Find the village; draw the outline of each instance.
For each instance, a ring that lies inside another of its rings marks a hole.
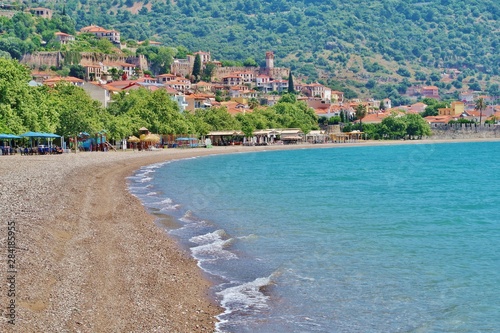
[[[80,53],[78,65],[83,66],[84,74],[82,78],[67,76],[62,77],[48,68],[58,68],[66,61],[62,52],[38,52],[24,56],[20,62],[32,68],[33,81],[29,84],[53,86],[61,82],[66,82],[83,88],[91,98],[98,101],[106,108],[113,102],[113,95],[136,89],[144,88],[153,91],[164,88],[181,112],[224,106],[231,115],[250,112],[257,106],[272,106],[278,101],[282,93],[293,91],[297,94],[297,99],[304,101],[325,124],[339,123],[331,120],[343,113],[350,119],[356,120],[356,108],[362,105],[367,113],[362,120],[363,124],[377,124],[393,113],[410,114],[421,114],[432,128],[441,128],[452,123],[459,123],[463,126],[490,124],[497,124],[500,120],[500,105],[494,103],[498,96],[489,96],[470,90],[460,92],[459,99],[444,107],[439,108],[437,114],[425,115],[428,105],[423,102],[430,99],[440,101],[439,88],[435,86],[413,85],[408,88],[405,95],[416,102],[410,105],[402,105],[394,106],[389,98],[378,100],[372,98],[360,99],[346,99],[343,92],[334,90],[317,82],[305,83],[292,75],[290,69],[275,66],[275,54],[271,51],[265,52],[265,67],[224,67],[221,61],[213,59],[210,52],[200,51],[187,55],[186,59],[173,59],[169,73],[155,75],[151,72],[147,59],[142,55]],[[90,34],[99,39],[106,39],[119,49],[127,49],[127,45],[122,44],[119,31],[111,30],[95,25],[80,28],[80,33]],[[60,32],[56,32],[55,37],[61,45],[75,44],[75,36]],[[52,11],[46,8],[33,8],[29,11],[34,15],[50,19]],[[200,73],[210,67],[209,75],[210,79],[205,81],[200,80],[200,75],[193,75],[197,60]],[[147,43],[148,46],[162,46],[158,41],[143,41],[136,44]],[[482,101],[481,108],[476,107],[478,99]],[[443,73],[443,79],[450,75]]]

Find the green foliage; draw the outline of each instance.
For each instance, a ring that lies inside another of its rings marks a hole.
[[[102,130],[104,125],[105,115],[99,103],[91,99],[89,95],[81,88],[70,84],[60,83],[55,88],[53,93],[56,100],[56,106],[59,116],[59,123],[56,130],[58,134],[65,136],[71,136],[83,131],[90,133],[95,133]]]
[[[403,78],[410,78],[408,68],[415,70],[415,79],[421,82],[429,80],[438,84],[440,68],[467,68],[473,75],[482,72],[498,80],[500,56],[496,50],[500,44],[500,38],[497,32],[500,7],[499,1],[477,0],[472,4],[464,0],[449,1],[433,0],[421,3],[400,0],[388,1],[373,1],[368,5],[358,1],[348,5],[338,0],[319,2],[291,0],[255,1],[150,1],[151,11],[144,7],[135,15],[128,9],[139,1],[110,1],[68,0],[63,3],[49,1],[46,6],[55,6],[54,17],[50,20],[42,19],[23,12],[16,14],[12,19],[0,18],[0,51],[8,52],[13,58],[20,59],[23,54],[37,50],[58,50],[61,46],[53,42],[53,35],[57,30],[75,35],[75,28],[96,24],[119,30],[124,40],[158,39],[163,43],[177,48],[177,57],[184,59],[189,50],[210,50],[214,59],[232,59],[223,62],[224,66],[242,65],[263,66],[263,52],[273,50],[276,56],[276,65],[292,68],[297,76],[304,76],[309,83],[324,77],[328,80],[338,74],[352,74],[348,68],[362,76],[361,82],[371,78],[367,74],[391,76],[391,71],[398,69]],[[97,40],[84,40],[77,34],[78,45],[62,46],[75,51],[95,52],[101,50],[105,52],[115,52],[111,46]],[[167,73],[171,61],[160,56],[153,73]],[[355,98],[360,90],[347,83],[347,96]],[[461,79],[453,84],[459,89]]]
[[[424,111],[421,115],[422,117],[433,116],[437,116],[439,113],[438,109],[441,108],[445,108],[449,106],[446,102],[433,99],[429,98],[425,98],[421,101],[428,106],[426,108]]]
[[[107,127],[112,138],[119,139],[131,134],[136,133],[140,127],[147,127],[152,133],[167,134],[184,134],[191,133],[192,129],[191,125],[179,111],[177,103],[171,100],[165,90],[161,89],[154,92],[142,88],[125,93],[120,93],[109,106],[108,111],[110,116],[107,122]]]
[[[294,84],[292,73],[292,71],[289,72],[288,83],[288,93],[294,94],[295,93]]]
[[[170,47],[159,46],[161,47],[153,46],[142,46],[137,49],[137,54],[141,54],[145,56],[148,61],[150,62],[150,66],[153,73],[158,74],[163,74],[169,72],[171,63],[172,63],[175,55],[179,56],[177,49]]]
[[[276,113],[276,121],[279,128],[300,128],[304,133],[308,133],[312,130],[318,128],[318,119],[313,109],[308,107],[306,103],[302,101],[297,101],[295,94],[284,94],[281,98],[275,105],[269,108]]]
[[[194,77],[194,81],[197,82],[198,82],[201,76],[202,72],[202,66],[200,54],[196,54],[193,67],[192,76]]]
[[[355,109],[355,115],[358,120],[360,120],[360,124],[362,123],[362,119],[367,116],[367,110],[366,106],[362,104],[358,104]]]

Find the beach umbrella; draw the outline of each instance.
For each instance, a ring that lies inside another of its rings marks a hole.
[[[160,137],[154,134],[149,134],[145,135],[143,134],[140,139],[141,141],[148,142],[156,143],[160,141]]]
[[[127,140],[127,142],[133,143],[137,143],[141,141],[140,139],[135,136],[130,136]]]

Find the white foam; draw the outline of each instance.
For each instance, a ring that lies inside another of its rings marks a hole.
[[[153,178],[151,177],[144,177],[136,181],[138,182],[143,183],[151,181]]]
[[[237,239],[244,240],[254,240],[258,238],[258,236],[254,234],[251,234],[249,235],[237,237]]]
[[[224,230],[220,229],[213,232],[198,236],[195,236],[189,239],[192,242],[199,245],[202,245],[222,240],[223,238],[228,236]]]
[[[251,312],[257,312],[268,308],[267,301],[269,300],[269,296],[264,295],[261,291],[262,287],[272,284],[272,276],[258,278],[252,281],[224,289],[216,294],[221,297],[221,305],[225,308],[225,312],[217,317],[230,314],[236,311]],[[222,322],[225,322],[221,318],[217,318]]]
[[[154,192],[149,192],[145,195],[150,196],[154,196],[158,194],[158,192],[156,192],[152,191]]]
[[[228,260],[237,259],[237,255],[225,249],[232,244],[233,240],[232,238],[226,240],[220,239],[215,239],[213,242],[204,244],[191,248],[191,252],[195,258],[201,261],[212,261],[221,259]]]
[[[197,222],[197,220],[193,215],[192,211],[188,210],[179,220],[183,222],[188,223]]]

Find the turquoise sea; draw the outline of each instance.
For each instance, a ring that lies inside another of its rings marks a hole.
[[[172,215],[180,226],[166,230],[187,247],[215,282],[213,295],[226,311],[219,316],[218,332],[500,332],[500,142],[427,144],[274,151],[213,156],[175,161],[143,167],[129,178],[129,188],[151,212]]]

